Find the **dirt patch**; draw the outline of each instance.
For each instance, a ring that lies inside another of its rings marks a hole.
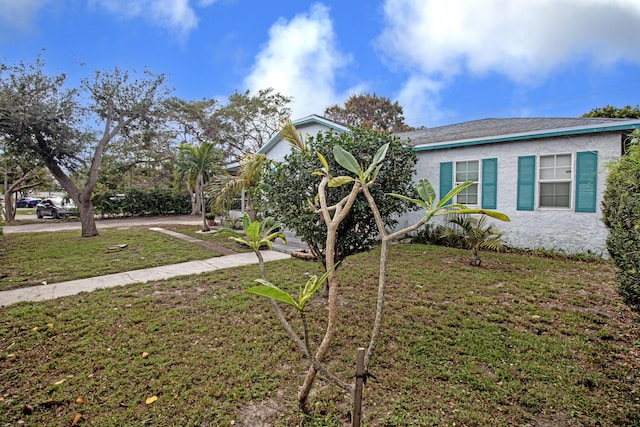
[[[245,427],[270,427],[275,425],[277,420],[283,417],[287,413],[286,406],[282,403],[284,392],[279,390],[274,397],[260,402],[253,403],[243,408],[239,413],[235,425]]]

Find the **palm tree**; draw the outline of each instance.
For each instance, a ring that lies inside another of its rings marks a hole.
[[[210,231],[206,221],[205,187],[216,173],[219,173],[224,169],[220,166],[224,157],[222,152],[214,143],[208,142],[202,142],[199,147],[184,143],[180,145],[178,153],[178,173],[192,183],[195,196],[195,203],[196,211],[199,210],[202,215],[203,223],[202,231]]]
[[[253,199],[263,172],[269,163],[269,160],[263,154],[249,153],[244,155],[240,162],[239,170],[237,176],[227,175],[219,175],[214,177],[207,188],[214,196],[210,204],[213,210],[227,210],[234,199],[244,191],[246,199],[245,205],[243,208],[248,214],[251,220],[255,220],[255,213],[253,209]]]
[[[481,260],[479,256],[479,250],[484,249],[498,251],[502,250],[504,247],[501,241],[503,235],[498,228],[493,225],[487,225],[486,220],[486,216],[482,215],[480,218],[456,216],[448,222],[454,224],[455,228],[446,228],[439,237],[444,238],[456,237],[461,238],[467,248],[472,250],[473,253],[470,265],[479,267],[481,264]]]

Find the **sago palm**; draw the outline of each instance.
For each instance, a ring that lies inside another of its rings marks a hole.
[[[467,248],[472,250],[473,253],[470,265],[476,266],[480,266],[482,262],[479,255],[480,249],[499,251],[504,248],[502,241],[502,234],[498,228],[493,225],[487,224],[486,216],[482,214],[481,218],[457,216],[448,221],[455,226],[451,228],[447,228],[441,233],[440,237],[445,238],[461,238]]]

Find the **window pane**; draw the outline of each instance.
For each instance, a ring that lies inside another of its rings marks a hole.
[[[461,183],[469,181],[477,182],[479,175],[479,161],[465,161],[461,162],[456,162],[456,182]]]
[[[559,207],[570,208],[570,195],[571,185],[568,181],[563,183],[540,183],[540,207]]]
[[[571,179],[571,154],[562,154],[562,155],[540,156],[540,180],[566,180]]]
[[[457,195],[457,203],[473,205],[478,205],[478,184],[474,184],[462,191]]]
[[[555,177],[555,169],[553,168],[542,168],[541,166],[540,173],[540,179],[543,180],[553,180]]]

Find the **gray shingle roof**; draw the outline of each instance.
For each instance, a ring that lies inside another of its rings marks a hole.
[[[629,121],[629,119],[603,118],[490,118],[437,127],[400,133],[396,134],[406,143],[409,139],[409,146],[455,141],[510,135],[538,131],[560,129],[583,126],[595,126],[606,123]]]

